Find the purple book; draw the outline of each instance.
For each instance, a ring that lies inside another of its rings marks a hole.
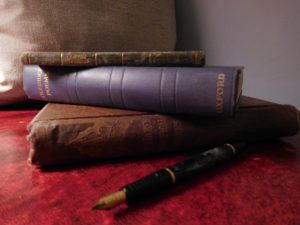
[[[102,106],[172,114],[207,115],[205,116],[232,115],[236,108],[241,91],[243,74],[242,73],[242,67],[104,67],[82,68],[54,67],[41,67],[37,65],[24,65],[23,83],[25,92],[30,99],[77,104]]]

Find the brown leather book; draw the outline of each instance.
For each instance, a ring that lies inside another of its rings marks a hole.
[[[151,52],[25,52],[21,54],[21,62],[26,65],[27,64],[33,64],[47,66],[203,66],[205,63],[205,55],[204,51],[156,51]]]
[[[70,163],[117,157],[139,155],[162,152],[200,150],[204,147],[221,144],[225,142],[242,141],[246,142],[288,136],[296,134],[299,129],[299,115],[297,109],[293,106],[277,104],[261,100],[243,96],[239,109],[233,117],[222,118],[187,116],[176,116],[107,108],[88,106],[48,103],[31,122],[28,128],[29,132],[28,139],[31,145],[29,157],[29,162],[35,165],[43,166],[48,165]]]

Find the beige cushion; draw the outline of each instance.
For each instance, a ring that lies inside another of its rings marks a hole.
[[[175,23],[174,0],[149,0],[145,1],[137,0],[120,0],[116,1],[108,0],[74,0],[70,1],[54,0],[49,1],[31,0],[2,0],[0,3],[0,105],[8,104],[25,100],[25,95],[22,89],[22,66],[19,59],[20,53],[24,51],[129,51],[174,50],[176,35]]]

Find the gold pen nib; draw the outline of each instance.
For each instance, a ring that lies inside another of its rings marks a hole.
[[[92,208],[93,210],[110,209],[125,202],[126,198],[126,193],[124,189],[119,191],[118,191],[111,194],[105,196],[101,198],[100,199]]]
[[[102,204],[98,202],[98,203],[95,204],[92,208],[92,210],[96,210],[105,209],[105,204]]]

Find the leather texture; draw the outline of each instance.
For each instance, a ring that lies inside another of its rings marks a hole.
[[[29,156],[29,160],[32,164],[41,166],[57,164],[63,164],[88,161],[102,160],[108,158],[115,158],[171,152],[199,150],[204,147],[221,144],[227,141],[241,142],[262,140],[297,134],[299,127],[298,111],[292,106],[272,104],[264,101],[242,96],[239,110],[234,117],[213,118],[190,116],[173,116],[108,108],[78,105],[49,103],[33,120],[28,127],[29,131],[28,139],[31,144],[31,150]]]

